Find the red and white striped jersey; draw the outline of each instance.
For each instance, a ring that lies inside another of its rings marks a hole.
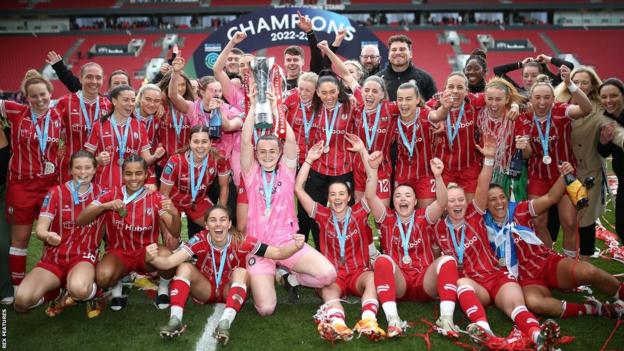
[[[86,149],[96,155],[103,151],[107,151],[111,158],[110,163],[104,166],[99,166],[95,178],[95,182],[106,188],[111,189],[122,184],[122,168],[117,162],[121,158],[118,139],[110,120],[112,116],[105,121],[96,123],[92,132],[85,146]],[[149,151],[150,147],[145,126],[134,118],[128,118],[124,123],[117,126],[120,134],[123,137],[125,133],[125,128],[129,128],[124,155],[124,159],[131,155],[140,155],[144,151]]]
[[[85,117],[81,105],[78,93],[70,93],[62,97],[58,102],[56,106],[62,118],[62,124],[65,134],[66,159],[68,160],[71,155],[77,151],[81,150],[88,139],[89,133],[85,119],[89,117],[91,128],[99,121],[101,117],[108,114],[111,109],[111,103],[106,97],[98,96],[99,108],[99,114],[95,116],[97,104],[96,101],[89,102],[85,101],[85,110],[89,116]]]
[[[359,114],[357,107],[350,103],[347,111],[345,104],[339,106],[333,130],[330,136],[329,147],[329,152],[322,154],[318,161],[313,163],[312,169],[317,172],[324,175],[335,176],[345,174],[353,171],[353,162],[354,154],[346,149],[350,147],[350,143],[345,139],[345,133],[354,133],[354,125],[355,119]],[[327,144],[325,120],[327,120],[327,129],[331,130],[331,123],[335,108],[330,110],[321,105],[316,117],[313,127],[312,125],[313,140],[318,141],[323,140]],[[358,89],[354,94],[359,103],[362,103],[361,91]]]
[[[162,172],[161,179],[162,183],[173,187],[169,195],[176,207],[192,205],[191,178],[189,166],[190,163],[189,156],[190,151],[183,154],[175,154],[169,159]],[[199,182],[200,186],[195,200],[198,201],[206,196],[210,187],[218,176],[228,176],[231,170],[226,159],[220,157],[216,159],[213,154],[209,154],[205,173]],[[196,180],[200,175],[202,163],[194,167],[195,176]]]
[[[312,217],[318,224],[320,231],[320,251],[334,266],[338,270],[349,272],[353,272],[370,266],[369,261],[368,245],[370,244],[372,237],[371,229],[368,224],[368,216],[369,210],[362,201],[351,207],[351,213],[346,235],[345,248],[345,262],[341,264],[340,257],[340,249],[339,240],[333,220],[333,210],[316,202]],[[342,229],[343,221],[338,221],[338,227]]]
[[[538,130],[533,118],[533,114],[525,113],[520,115],[519,119],[519,123],[516,123],[516,135],[528,135],[530,138],[530,145],[533,151],[531,156],[528,161],[528,178],[551,179],[559,177],[558,164],[561,162],[570,162],[573,166],[576,163],[570,142],[571,126],[572,121],[567,115],[567,109],[569,105],[565,103],[555,103],[551,111],[551,123],[548,137],[548,141],[549,156],[553,159],[549,166],[544,164],[542,160],[544,152],[540,139]],[[539,122],[539,126],[545,137],[546,127],[546,118]]]
[[[402,223],[396,212],[387,207],[383,215],[378,223],[381,236],[380,241],[382,250],[385,254],[390,255],[402,270],[409,271],[415,271],[419,273],[425,272],[427,268],[435,259],[433,249],[437,244],[432,231],[427,229],[430,223],[426,213],[426,209],[415,209],[414,224],[411,233],[408,233],[409,223]],[[408,252],[411,262],[407,263],[403,262],[404,252],[401,235],[398,225],[402,225],[404,230],[405,235],[409,235],[408,246]]]
[[[160,159],[159,164],[164,167],[167,161],[170,157],[186,148],[189,144],[189,140],[190,130],[192,126],[191,122],[188,116],[176,110],[175,111],[176,120],[178,121],[182,119],[180,134],[177,134],[173,120],[172,113],[172,106],[164,103],[165,115],[159,126],[158,135],[158,139],[166,151],[166,154]]]
[[[397,145],[397,162],[395,168],[395,182],[398,184],[405,183],[410,179],[417,179],[431,176],[429,161],[433,158],[433,144],[431,126],[428,117],[431,110],[427,107],[422,107],[415,119],[410,122],[406,123],[399,118],[393,127],[393,138]],[[402,138],[399,129],[399,122],[408,145],[412,142],[415,128],[416,132],[412,157]]]
[[[149,116],[144,116],[140,115],[140,111],[141,110],[137,109],[134,114],[135,118],[141,122],[144,126],[146,130],[147,135],[147,139],[150,145],[150,152],[153,153],[157,147],[159,142],[158,137],[158,132],[160,125],[160,119],[153,115]]]
[[[148,195],[146,191],[142,191],[144,192],[131,202],[126,205],[127,213],[126,217],[121,217],[118,211],[107,211],[103,214],[106,227],[107,237],[107,248],[125,251],[132,251],[141,249],[154,242],[158,242],[160,231],[160,218],[167,212],[161,208],[161,201],[165,200],[164,196],[158,192],[154,192]],[[112,190],[108,191],[97,198],[93,203],[99,205],[118,199],[123,200],[122,186],[116,186]]]
[[[60,162],[58,155],[59,140],[61,132],[61,117],[57,109],[50,109],[47,113],[36,117],[36,124],[33,124],[30,106],[10,101],[0,100],[0,116],[6,116],[11,130],[11,158],[9,164],[9,172],[8,181],[21,181],[39,178],[49,179],[58,177],[58,172],[46,175],[44,175],[44,161],[53,163],[58,171]],[[43,134],[45,129],[45,119],[48,112],[50,116],[47,134],[47,143],[43,156],[40,149],[40,143],[38,135],[36,131],[36,125],[38,126]]]
[[[381,151],[384,158],[382,163],[379,169],[379,173],[390,175],[392,170],[390,155],[390,148],[393,141],[393,130],[396,125],[397,118],[400,114],[396,103],[385,100],[381,101],[380,116],[376,132],[373,132],[376,114],[376,110],[365,112],[369,136],[372,134],[372,147],[368,149],[366,133],[364,129],[364,122],[362,112],[364,109],[364,105],[360,104],[358,113],[354,119],[355,134],[359,136],[364,143],[368,150],[369,154],[375,151]],[[354,164],[353,171],[358,172],[365,173],[365,168],[359,155],[353,157]]]
[[[194,236],[186,243],[181,246],[181,249],[191,257],[196,256],[197,258],[195,265],[211,282],[216,283],[216,274],[213,264],[213,249],[215,254],[214,263],[217,268],[220,266],[224,253],[221,249],[213,246],[209,239],[210,233],[206,230],[204,230]],[[231,271],[238,267],[245,267],[246,261],[246,256],[249,254],[255,255],[262,243],[253,237],[247,237],[242,241],[238,241],[231,238],[227,253],[226,261],[223,268],[221,286],[227,284]]]
[[[56,233],[61,237],[61,243],[55,247],[44,243],[42,259],[54,263],[66,262],[86,254],[92,254],[96,256],[102,237],[102,228],[103,219],[99,218],[87,225],[83,226],[76,225],[76,219],[89,204],[104,192],[99,185],[92,183],[89,191],[78,196],[79,203],[75,204],[69,183],[65,183],[51,189],[46,196],[41,207],[40,217],[46,217],[52,220],[48,231]]]
[[[514,233],[514,239],[518,261],[519,275],[519,279],[539,279],[538,275],[545,266],[547,261],[550,256],[559,254],[544,245],[531,245],[520,239],[518,235]],[[535,214],[533,207],[532,200],[519,202],[516,206],[513,219],[516,224],[534,229],[533,220]]]
[[[468,205],[464,219],[464,224],[460,227],[455,227],[452,234],[443,217],[433,225],[429,227],[433,231],[439,246],[443,254],[455,257],[459,265],[463,266],[463,272],[465,276],[478,279],[485,278],[498,271],[502,271],[493,252],[488,239],[486,226],[483,217],[484,211],[479,209],[472,203]],[[452,239],[450,235],[454,235],[458,246],[461,247],[461,243],[462,229],[465,225],[465,232],[463,260],[460,260]]]
[[[466,97],[464,104],[464,114],[458,128],[457,134],[451,146],[448,134],[450,132],[446,126],[447,120],[450,116],[450,124],[453,132],[459,116],[460,109],[451,109],[446,119],[441,122],[445,124],[444,141],[440,147],[436,149],[436,155],[444,162],[446,170],[460,171],[467,168],[480,161],[481,157],[475,146],[477,141],[476,134],[477,128],[476,124],[479,113],[485,105],[484,94],[482,93],[477,94],[469,93]],[[426,105],[434,109],[438,102],[434,96]]]
[[[297,89],[292,89],[284,101],[283,106],[285,110],[286,119],[292,128],[296,138],[298,147],[299,148],[298,159],[299,165],[304,163],[309,148],[318,141],[314,132],[310,128],[309,133],[309,140],[306,142],[305,133],[305,129],[303,116],[303,112],[301,106],[301,101]],[[312,120],[313,125],[319,118],[312,110],[311,103],[305,104],[304,105],[305,114],[308,121]]]

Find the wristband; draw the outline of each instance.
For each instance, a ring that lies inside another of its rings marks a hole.
[[[307,160],[303,161],[306,163],[311,167],[312,165],[312,163]]]
[[[579,89],[578,86],[576,86],[572,81],[571,84],[567,86],[569,91],[571,92],[569,93],[573,93],[575,92]]]
[[[484,161],[484,165],[487,166],[493,166],[494,164],[494,159],[492,158],[485,158]]]

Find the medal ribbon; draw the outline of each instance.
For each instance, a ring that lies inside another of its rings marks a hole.
[[[362,113],[363,125],[366,139],[367,149],[370,152],[376,137],[378,125],[379,125],[380,115],[382,105],[383,104],[379,103],[376,109],[376,113],[374,123],[369,135],[368,121],[366,112],[363,109]]]
[[[231,242],[231,238],[229,236],[228,241],[221,251],[219,267],[217,271],[215,255],[214,246],[211,242],[210,248],[211,246],[211,250],[212,258],[211,256],[213,269],[215,273],[216,283],[217,288],[219,288],[221,281],[223,271],[225,266],[225,262],[227,261],[227,254],[228,248]]]
[[[80,106],[82,113],[86,126],[88,136],[91,132],[92,128],[92,124],[99,118],[100,110],[100,102],[99,97],[96,97],[96,105],[95,112],[93,118],[90,117],[87,109],[86,108],[85,101],[81,90],[77,94],[80,102]]]
[[[408,151],[410,158],[413,156],[414,148],[416,140],[416,133],[418,128],[418,124],[415,118],[414,123],[411,140],[408,143],[408,141],[402,126],[403,123],[399,118],[398,123],[398,128],[401,139],[403,144]],[[416,116],[418,116],[420,110],[419,107],[416,113]]]
[[[192,201],[195,202],[197,195],[207,168],[208,156],[205,157],[202,163],[201,169],[199,175],[196,180],[195,175],[195,166],[193,153],[191,150],[189,158],[190,162],[189,163],[191,187],[191,191]]]
[[[397,212],[397,226],[399,230],[403,252],[404,256],[408,256],[409,243],[411,236],[415,220],[415,212],[413,212],[410,218],[410,221],[408,226],[407,233],[404,230],[403,225],[399,216]]]
[[[261,169],[263,184],[265,201],[266,209],[269,210],[271,209],[272,193],[276,177],[276,172],[275,170],[271,171],[272,177],[270,184],[267,181],[266,174],[269,173]]]
[[[338,103],[334,106],[334,110],[330,125],[328,125],[327,110],[324,106],[323,110],[324,108],[324,114],[325,132],[326,140],[325,147],[329,147],[329,146],[335,125],[337,115],[342,104]]]
[[[43,132],[37,122],[37,118],[35,114],[31,108],[31,117],[32,123],[35,128],[35,130],[39,143],[39,148],[41,153],[41,157],[45,159],[45,152],[48,140],[48,134],[51,111],[50,109],[45,116],[44,127]]]
[[[144,118],[140,113],[140,108],[136,108],[138,109],[135,109],[135,113],[136,119],[140,122],[142,122],[145,118],[146,130],[149,130],[151,126],[152,122],[153,124],[154,115],[149,115],[149,116]]]
[[[449,146],[453,146],[454,139],[457,137],[460,127],[465,111],[465,103],[462,102],[457,120],[454,125],[453,129],[451,125],[451,121],[450,110],[447,114],[446,122],[447,132],[447,136],[449,140]]]
[[[304,125],[304,130],[306,143],[309,143],[310,131],[314,120],[315,114],[313,110],[310,120],[307,119],[306,109],[303,103],[304,102],[300,102],[300,106],[302,113]]]
[[[463,224],[461,232],[461,238],[460,245],[457,244],[457,240],[455,236],[455,232],[454,227],[452,223],[448,217],[447,217],[445,221],[451,237],[453,244],[455,250],[457,254],[458,262],[460,265],[463,264],[463,259],[465,248],[464,244],[465,240],[465,232],[467,224],[465,223]]]
[[[180,118],[178,120],[174,106],[170,103],[170,109],[174,127],[176,135],[176,139],[179,139],[182,130],[183,124],[183,120],[184,116],[181,112],[180,114]]]
[[[126,150],[126,146],[128,137],[128,133],[130,128],[130,119],[126,119],[126,124],[124,128],[124,134],[123,138],[122,138],[118,128],[117,122],[114,115],[110,117],[110,122],[113,127],[119,146],[119,159],[124,160],[124,155]]]
[[[277,135],[280,140],[285,140],[286,136],[286,118],[284,109],[280,107],[283,106],[283,83],[284,79],[283,74],[281,69],[278,64],[273,64],[270,70],[270,80],[271,80],[278,108],[277,107],[278,114],[277,118],[277,122],[274,127]]]
[[[550,135],[551,121],[551,111],[550,109],[546,118],[546,123],[545,132],[543,133],[541,128],[541,124],[537,116],[533,113],[533,119],[537,129],[543,151],[544,157],[549,156],[549,141],[548,139]]]
[[[351,213],[351,208],[349,207],[345,215],[342,228],[340,226],[338,223],[338,220],[332,210],[333,223],[339,243],[340,255],[340,259],[344,259],[345,255],[345,246],[348,229]]]
[[[123,200],[124,204],[126,205],[132,202],[133,201],[144,192],[145,188],[143,187],[142,187],[131,195],[129,197],[127,194],[126,186],[123,186],[122,188]]]

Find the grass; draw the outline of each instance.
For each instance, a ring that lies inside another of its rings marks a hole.
[[[60,315],[51,319],[44,315],[44,306],[24,314],[15,314],[11,308],[7,309],[8,350],[159,350],[193,350],[203,331],[206,321],[213,311],[213,305],[199,305],[189,302],[185,311],[184,321],[189,328],[182,336],[172,341],[159,339],[158,328],[167,323],[169,312],[156,310],[144,292],[133,289],[130,295],[128,307],[120,312],[113,312],[107,308],[97,319],[87,319],[83,304],[67,309]],[[274,316],[260,317],[253,308],[252,301],[248,301],[234,323],[229,344],[219,349],[238,350],[308,350],[331,349],[335,347],[319,338],[312,317],[321,303],[312,289],[302,289],[302,303],[295,305],[287,303],[282,287],[276,286],[278,293],[278,305]],[[615,321],[589,316],[580,318],[559,320],[563,334],[576,336],[576,340],[563,349],[581,351],[598,350],[614,328]],[[396,340],[389,340],[373,343],[365,339],[355,339],[350,342],[335,345],[336,350],[406,350],[425,349],[425,342],[421,337],[410,336]],[[422,318],[433,322],[438,309],[436,303],[422,303],[404,302],[398,304],[402,318],[417,322]],[[490,307],[487,311],[490,323],[499,335],[507,335],[512,327],[511,321],[497,309]],[[462,349],[437,335],[431,335],[432,350],[458,350]],[[29,249],[28,266],[30,270],[36,264],[41,251],[41,242],[33,237]],[[620,273],[624,271],[622,264],[595,258],[592,263],[612,273]],[[354,304],[345,304],[348,324],[354,325],[360,317],[359,302],[353,300]],[[624,342],[624,326],[616,333],[607,350],[622,349]],[[455,321],[464,328],[469,323],[458,308],[455,314]],[[408,330],[410,334],[426,332],[427,326],[419,323]],[[577,294],[557,293],[555,295],[566,299],[579,301],[583,298]],[[386,323],[381,310],[379,323],[384,327]],[[602,300],[612,297],[597,294],[598,298]],[[612,221],[613,212],[609,212]]]

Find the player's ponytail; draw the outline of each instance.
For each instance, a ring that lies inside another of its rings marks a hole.
[[[32,85],[41,83],[45,85],[50,95],[53,91],[53,87],[50,81],[42,76],[37,70],[33,69],[29,69],[26,73],[22,82],[22,92],[26,97],[28,94],[28,88]]]

